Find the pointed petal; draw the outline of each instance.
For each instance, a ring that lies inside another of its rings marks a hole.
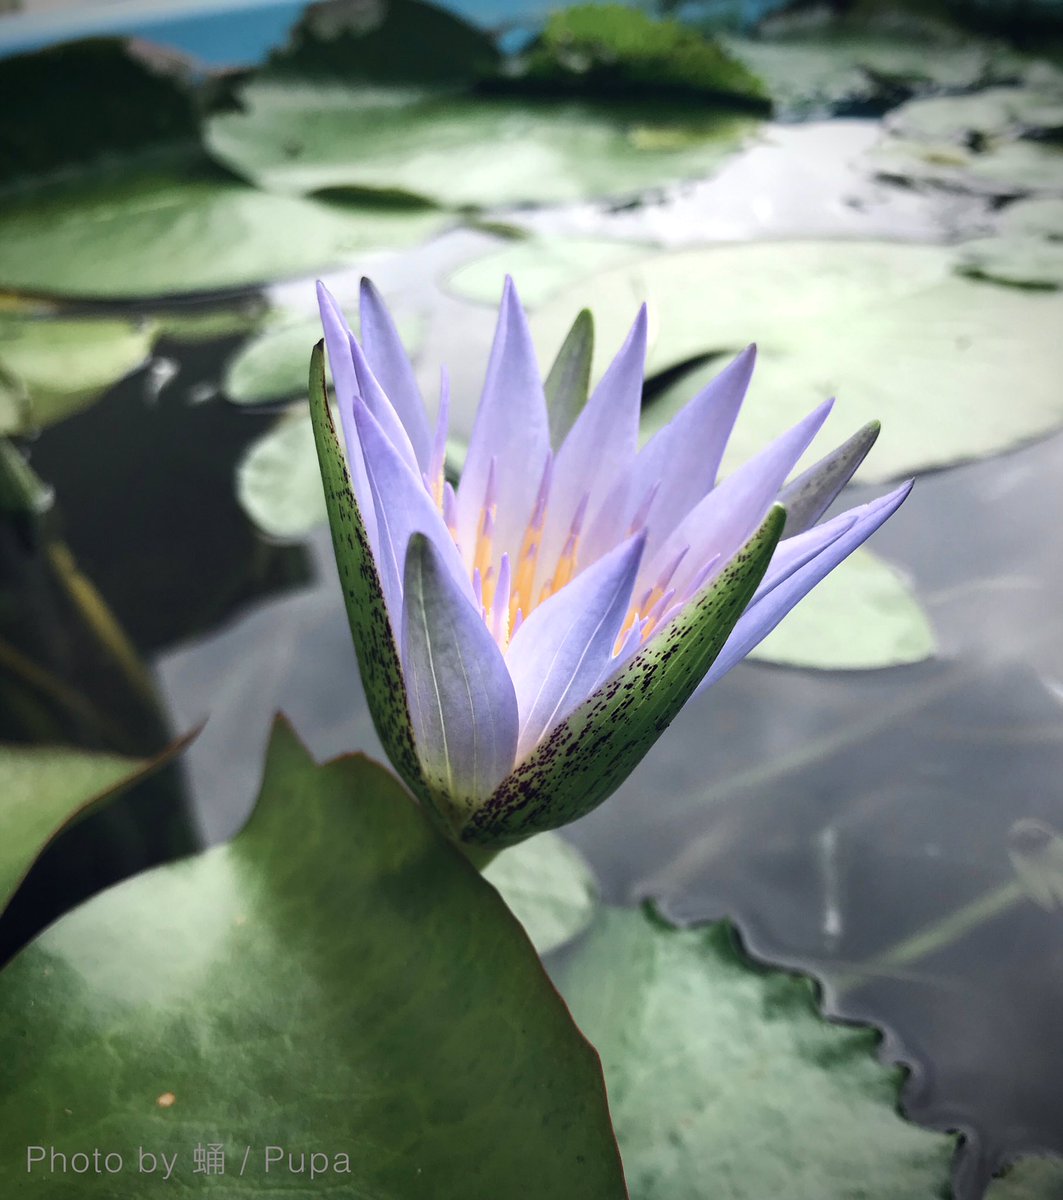
[[[583,309],[577,316],[548,373],[544,386],[549,418],[551,445],[555,451],[560,447],[587,402],[589,391],[594,342],[593,316],[588,309]]]
[[[439,557],[453,577],[456,589],[471,603],[472,592],[467,573],[441,515],[431,499],[422,481],[407,465],[363,402],[356,399],[354,407],[355,420],[371,489],[378,516],[378,545],[375,557],[390,615],[397,631],[402,609],[402,582],[408,543],[414,533],[424,534],[433,542]]]
[[[612,493],[591,524],[586,546],[591,558],[629,531],[644,497],[658,484],[657,491],[645,515],[649,530],[646,557],[652,556],[672,530],[714,486],[726,445],[749,385],[757,352],[752,344],[731,362],[640,450],[630,472],[618,480]]]
[[[407,433],[421,471],[427,471],[432,441],[427,414],[411,363],[399,337],[393,321],[378,291],[368,279],[362,278],[360,293],[360,331],[362,344],[374,374],[389,399]]]
[[[647,313],[643,304],[626,339],[577,419],[557,454],[540,559],[548,572],[561,553],[577,507],[587,496],[589,511],[595,511],[612,489],[616,480],[628,474],[636,454],[647,337]]]
[[[319,341],[312,354],[309,387],[310,410],[340,582],[367,702],[375,727],[388,758],[414,794],[427,804],[434,803],[417,761],[398,648],[357,497],[351,487],[345,458],[335,429],[326,394],[323,347]]]
[[[672,583],[682,597],[703,564],[717,554],[726,563],[763,520],[784,481],[822,425],[834,401],[828,401],[735,471],[709,493],[679,524],[651,560],[639,582],[648,584],[684,545],[691,547]]]
[[[458,541],[471,567],[478,524],[492,458],[496,460],[498,478],[496,545],[505,548],[518,545],[529,515],[549,447],[549,433],[545,397],[527,321],[511,279],[507,278],[484,386],[458,490]]]
[[[517,742],[518,717],[516,698],[502,655],[481,618],[458,587],[431,540],[416,533],[409,542],[404,571],[404,605],[402,631],[402,659],[418,756],[428,784],[450,803],[457,821],[467,818],[512,770]]]
[[[814,526],[855,472],[875,442],[880,431],[880,423],[872,420],[840,446],[784,487],[777,500],[787,509],[787,523],[784,536],[789,539]]]
[[[362,349],[352,334],[349,341],[357,382],[358,394],[402,458],[414,473],[420,476],[423,472],[403,424],[373,372]]]
[[[645,539],[637,536],[616,548],[531,612],[514,636],[505,657],[517,697],[520,720],[520,735],[516,757],[522,758],[590,693],[610,658],[627,613]]]
[[[371,546],[376,548],[376,522],[375,513],[353,417],[353,399],[359,393],[350,346],[350,329],[336,301],[324,284],[318,281],[316,286],[319,309],[338,408],[345,441],[352,485],[357,498],[365,531]]]
[[[742,616],[701,686],[708,687],[715,683],[750,652],[816,584],[882,525],[902,503],[911,490],[912,483],[908,482],[888,495],[843,515],[853,518],[850,528],[806,564],[789,574],[769,591],[756,599]]]
[[[742,549],[660,633],[637,652],[627,665],[565,719],[516,767],[461,831],[463,841],[498,846],[516,843],[532,834],[568,823],[590,811],[609,796],[645,755],[698,685],[753,594],[780,536],[784,518],[783,509],[776,507]]]

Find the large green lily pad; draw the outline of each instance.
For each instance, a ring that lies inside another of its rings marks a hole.
[[[62,419],[92,402],[101,392],[147,360],[157,331],[155,322],[89,318],[63,319],[33,319],[0,314],[0,433],[28,433]]]
[[[0,1049],[6,1068],[0,1096],[0,1184],[7,1195],[37,1184],[53,1198],[156,1196],[163,1174],[137,1174],[138,1149],[178,1156],[172,1182],[219,1196],[342,1194],[388,1199],[495,1200],[502,1196],[622,1198],[625,1193],[597,1058],[577,1030],[516,921],[458,850],[442,841],[391,775],[358,755],[317,767],[283,724],[273,734],[261,797],[249,825],[232,843],[113,888],[63,919],[17,958],[0,978]],[[43,1145],[70,1154],[95,1147],[124,1155],[121,1174],[27,1174],[27,1146]],[[226,1174],[207,1178],[193,1174],[193,1149],[214,1143],[228,1151]],[[324,1155],[329,1170],[314,1181],[288,1173],[287,1152]],[[285,1157],[266,1171],[266,1146],[282,1147]]]
[[[597,882],[589,865],[577,849],[556,833],[547,832],[505,851],[491,861],[482,874],[500,893],[510,909],[521,923],[539,954],[545,954],[572,940],[590,924],[597,909],[599,894]]]
[[[972,275],[1018,286],[1054,288],[1063,287],[1063,199],[1040,198],[1019,200],[1009,205],[1001,214],[997,235],[965,242],[961,248],[958,269]]]
[[[57,746],[0,745],[0,913],[6,906],[23,877],[48,844],[69,825],[151,775],[174,757],[186,744],[183,740],[155,758],[142,760]]]
[[[869,551],[859,548],[823,579],[749,656],[757,660],[797,667],[852,670],[894,666],[922,661],[934,655],[936,643],[932,625],[907,583],[898,572]]]
[[[550,301],[532,320],[533,331],[545,362],[557,349],[578,310],[589,306],[596,320],[597,377],[609,348],[618,344],[633,316],[638,297],[651,306],[649,372],[661,372],[706,355],[729,356],[755,339],[760,351],[750,393],[731,440],[725,470],[744,460],[830,395],[838,396],[837,410],[820,442],[841,441],[846,433],[872,419],[882,419],[882,435],[857,476],[863,481],[881,481],[1002,451],[1055,429],[1063,419],[1063,393],[1056,384],[1063,371],[1063,295],[1023,290],[965,278],[955,273],[955,252],[945,247],[869,242],[786,242],[727,246],[662,254],[599,274]],[[719,357],[675,380],[644,409],[644,435],[668,421],[724,363]]]
[[[711,109],[691,111],[690,106],[535,100],[445,94],[421,89],[358,88],[335,83],[260,80],[249,83],[241,93],[242,111],[218,114],[208,124],[207,141],[215,157],[250,180],[277,192],[308,193],[331,189],[356,189],[415,197],[450,206],[479,208],[507,204],[560,202],[591,197],[632,195],[679,179],[705,176],[738,147],[755,124],[748,117]]]
[[[19,195],[5,204],[0,218],[0,287],[59,295],[114,298],[149,297],[237,288],[351,262],[370,249],[412,244],[439,228],[440,215],[391,207],[323,203],[298,197],[269,195],[203,167],[186,171],[101,174]]]
[[[679,931],[647,912],[605,910],[590,934],[558,968],[558,983],[579,1024],[601,1053],[614,1121],[633,1200],[760,1200],[777,1195],[796,1200],[934,1200],[945,1192],[954,1139],[910,1125],[897,1112],[902,1073],[879,1062],[875,1032],[829,1024],[819,1013],[809,980],[756,968],[744,957],[728,924]]]

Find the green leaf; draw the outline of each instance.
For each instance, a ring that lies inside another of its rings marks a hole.
[[[270,430],[251,445],[238,464],[236,471],[236,493],[241,506],[259,529],[271,537],[296,540],[303,538],[328,519],[317,456],[313,426],[307,411],[301,405],[284,414]]]
[[[326,391],[323,341],[319,341],[312,352],[309,381],[309,403],[321,479],[341,586],[365,694],[375,728],[389,760],[414,793],[431,807],[433,798],[419,766],[398,650],[383,596],[379,576],[348,473],[345,455],[334,423]]]
[[[6,388],[0,383],[0,433],[28,433],[56,422],[91,404],[102,392],[146,361],[158,331],[154,322],[88,318],[66,319],[32,319],[0,314],[0,372],[11,381]]]
[[[586,308],[578,314],[544,381],[544,389],[548,412],[551,444],[556,453],[587,402],[594,343],[593,317]]]
[[[750,393],[729,445],[724,471],[746,460],[830,395],[838,396],[836,416],[846,430],[880,418],[883,433],[855,477],[865,482],[886,480],[1007,450],[1056,428],[1063,419],[1063,393],[1055,383],[1063,371],[1063,347],[1057,333],[1063,321],[1063,294],[1001,287],[955,274],[955,251],[946,247],[869,242],[783,242],[716,247],[663,254],[599,274],[548,303],[531,321],[537,345],[546,355],[559,345],[576,312],[588,306],[594,314],[598,347],[617,346],[635,313],[634,295],[648,300],[651,316],[650,375],[711,355],[716,359],[675,379],[643,409],[644,437],[663,425],[723,366],[723,360],[755,339],[760,351]],[[609,349],[597,353],[596,377],[602,372]],[[828,431],[820,439],[842,440]]]
[[[1058,192],[1063,168],[1063,146],[1058,143],[1063,125],[1063,89],[1058,82],[1053,86],[992,88],[969,95],[926,98],[912,101],[896,110],[887,121],[883,137],[872,153],[871,161],[880,174],[910,183],[940,186],[997,196],[1009,196],[1041,191]]]
[[[309,350],[322,334],[318,316],[298,317],[284,314],[246,343],[227,364],[222,385],[228,399],[241,404],[257,404],[306,395],[306,363]],[[408,317],[397,324],[407,352],[414,353],[424,333],[424,323],[421,317]],[[339,304],[354,316],[356,305],[346,306],[339,294]],[[352,325],[357,334],[357,321]]]
[[[506,274],[512,275],[519,285],[521,299],[526,308],[533,309],[551,299],[559,292],[598,272],[645,257],[651,251],[645,246],[635,243],[592,238],[540,237],[506,246],[463,265],[450,274],[445,283],[446,289],[461,298],[497,307]]]
[[[722,45],[763,80],[780,114],[793,119],[836,113],[865,115],[870,111],[884,111],[915,95],[951,90],[966,90],[993,83],[1019,81],[1027,62],[1002,44],[974,39],[968,34],[928,36],[927,29],[857,28],[852,23],[835,21],[823,29],[754,38],[723,37]]]
[[[634,1200],[760,1200],[777,1195],[793,1200],[852,1200],[857,1196],[886,1200],[931,1200],[945,1193],[955,1139],[906,1124],[897,1111],[902,1072],[878,1062],[875,1032],[830,1024],[818,1013],[811,981],[753,966],[739,949],[733,929],[726,923],[688,930],[675,929],[650,913],[609,909],[558,969],[558,983],[578,1022],[601,1053],[615,1126]]]
[[[184,748],[188,740],[184,738],[153,759],[137,759],[56,746],[0,745],[0,913],[6,907],[22,879],[45,848],[69,826],[156,772]]]
[[[1009,236],[996,236],[971,240],[961,246],[957,269],[965,274],[999,283],[1022,287],[1056,289],[1063,287],[1063,242],[1055,242],[1033,237]]]
[[[706,176],[740,145],[756,123],[749,117],[680,105],[534,101],[406,89],[359,88],[331,82],[253,80],[240,93],[241,111],[218,114],[210,120],[206,136],[213,155],[241,175],[271,190],[295,194],[347,188],[413,197],[449,206],[479,208],[510,204],[556,202],[636,193],[680,179]]]
[[[785,513],[777,505],[737,555],[657,637],[644,646],[615,677],[590,696],[517,766],[460,832],[464,842],[501,847],[574,821],[602,803],[632,771],[686,703],[721,650],[733,626],[755,592],[781,534]]]
[[[505,77],[505,85],[516,90],[592,96],[642,96],[681,95],[700,102],[719,100],[767,112],[767,93],[758,77],[713,39],[677,21],[652,17],[641,11],[613,3],[580,4],[551,13],[540,36],[517,62],[515,71]]]
[[[1063,1160],[1058,1158],[1038,1157],[1028,1157],[1022,1159],[1009,1169],[1002,1177],[991,1184],[986,1194],[987,1200],[1063,1200]]]
[[[589,925],[598,906],[599,894],[597,882],[589,865],[578,850],[556,833],[548,831],[505,851],[490,862],[482,872],[483,877],[497,889],[525,930],[539,954],[544,955],[572,940]]]
[[[40,188],[7,200],[0,215],[0,288],[91,298],[138,298],[243,287],[355,261],[368,250],[416,243],[440,227],[441,215],[386,206],[343,205],[265,194],[198,162],[168,171],[113,171]]]
[[[0,1189],[11,1195],[37,1184],[53,1199],[157,1196],[163,1176],[137,1174],[137,1149],[178,1156],[172,1183],[223,1197],[326,1192],[391,1200],[494,1200],[508,1196],[621,1200],[625,1192],[597,1057],[573,1023],[505,905],[456,849],[439,838],[391,775],[358,755],[317,767],[283,723],[272,737],[261,797],[249,824],[232,843],[112,888],[55,925],[0,976],[0,1053],[8,1069],[0,1099]],[[42,1144],[68,1154],[96,1146],[125,1155],[120,1175],[27,1174],[27,1146]],[[329,1174],[291,1176],[285,1163],[264,1171],[266,1146],[327,1156]],[[205,1180],[193,1174],[194,1146],[221,1142],[229,1153],[225,1174]],[[338,1154],[348,1156],[350,1174],[334,1172]]]
[[[823,579],[751,653],[750,658],[789,666],[847,670],[885,667],[922,661],[936,653],[936,644],[932,626],[909,586],[897,571],[868,551],[859,548]]]

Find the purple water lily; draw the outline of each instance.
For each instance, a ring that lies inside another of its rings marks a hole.
[[[382,741],[400,774],[456,839],[497,848],[588,812],[620,784],[695,690],[718,680],[756,645],[806,593],[896,510],[911,485],[817,524],[875,440],[877,425],[867,426],[791,483],[785,483],[831,411],[827,402],[719,483],[720,460],[754,368],[754,347],[744,351],[640,450],[638,432],[646,341],[645,308],[589,398],[590,320],[580,317],[545,387],[516,289],[507,279],[483,390],[458,488],[444,474],[450,400],[444,376],[437,418],[431,423],[408,359],[377,291],[363,280],[358,343],[330,294],[318,285],[325,339],[347,448],[349,479],[338,457],[318,350],[311,378],[312,406],[332,529],[366,691]]]

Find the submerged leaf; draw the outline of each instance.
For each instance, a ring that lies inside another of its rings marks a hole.
[[[682,931],[645,912],[608,909],[558,970],[558,983],[575,1016],[602,1056],[610,1103],[633,1200],[759,1200],[778,1195],[793,1200],[851,1200],[857,1196],[896,1200],[939,1197],[946,1186],[955,1139],[907,1124],[897,1111],[902,1073],[877,1060],[878,1036],[872,1031],[829,1024],[818,1012],[811,981],[753,966],[738,947],[735,933],[727,923]]]
[[[316,1187],[339,1194],[403,1200],[427,1197],[623,1200],[625,1190],[597,1057],[576,1028],[523,934],[498,897],[456,850],[439,838],[390,773],[356,755],[318,767],[283,723],[274,729],[260,798],[250,822],[234,841],[179,864],[146,873],[99,896],[56,924],[0,975],[0,1053],[6,1068],[0,1099],[0,1189],[11,1195],[39,1182],[53,1199],[116,1196],[114,1176],[49,1173],[45,1162],[27,1172],[27,1146],[44,1144],[69,1155],[95,1145],[124,1154],[121,1196],[156,1196],[162,1176],[137,1172],[137,1148],[177,1157],[171,1182],[195,1190],[193,1151],[197,1143],[220,1143],[229,1156],[226,1174],[212,1181],[225,1196],[306,1190],[312,1153],[318,1154]],[[267,1174],[266,1145],[283,1148]]]

